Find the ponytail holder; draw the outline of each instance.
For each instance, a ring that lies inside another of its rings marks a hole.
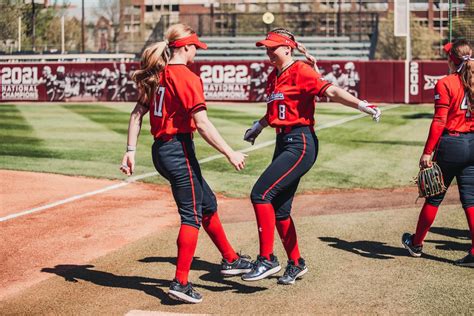
[[[169,41],[167,39],[163,39],[163,43],[164,41],[167,46],[169,45]]]
[[[471,55],[465,55],[461,57],[461,62],[458,66],[457,70],[456,71],[457,73],[461,72],[461,71],[466,63],[472,60],[474,60],[472,57],[471,59]]]

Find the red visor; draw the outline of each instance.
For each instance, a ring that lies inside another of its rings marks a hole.
[[[271,32],[270,31],[267,35],[266,39],[258,42],[256,44],[257,47],[264,46],[274,48],[274,47],[283,46],[289,46],[292,48],[296,48],[297,45],[296,45],[295,41],[294,41],[289,38],[279,34]]]
[[[205,49],[207,49],[207,45],[199,40],[198,36],[196,34],[192,34],[192,35],[185,37],[169,43],[169,47],[175,47],[177,48],[182,47],[186,45],[194,45],[198,48]]]
[[[448,44],[444,45],[443,49],[447,55],[448,55],[450,60],[457,66],[459,66],[463,61],[463,60],[458,58],[451,53],[451,51],[453,44],[451,43],[446,43]]]
[[[447,54],[449,54],[452,47],[452,43],[448,43],[444,45],[443,48],[444,52]]]

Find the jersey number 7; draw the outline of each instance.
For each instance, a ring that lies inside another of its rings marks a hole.
[[[154,100],[154,115],[157,117],[163,117],[162,106],[163,108],[163,102],[165,91],[165,87],[159,87],[155,97]],[[157,101],[158,99],[158,103]]]

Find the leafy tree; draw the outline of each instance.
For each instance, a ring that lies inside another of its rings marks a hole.
[[[460,13],[459,17],[453,19],[453,32],[452,34],[454,39],[458,39],[462,38],[466,39],[472,43],[474,40],[474,1],[470,1],[469,5],[466,5],[465,10]]]
[[[405,37],[394,37],[394,17],[393,13],[389,13],[386,18],[379,23],[379,34],[376,53],[376,59],[405,59],[406,55],[406,41]],[[410,26],[411,33],[412,59],[433,59],[438,57],[438,52],[435,46],[441,39],[438,33],[429,29],[430,28],[420,25],[412,15]]]
[[[64,36],[65,34],[65,51],[79,51],[81,47],[81,22],[74,17],[73,18],[65,19],[64,27],[65,29]],[[61,16],[55,16],[50,22],[49,20],[48,27],[44,35],[47,39],[47,43],[48,49],[57,49],[59,52],[61,49]]]
[[[21,14],[20,6],[9,4],[0,4],[0,41],[4,41],[9,39],[13,39],[17,38],[18,30],[18,18]]]

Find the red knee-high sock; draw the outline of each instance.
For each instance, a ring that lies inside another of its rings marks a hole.
[[[254,209],[256,217],[259,234],[260,250],[260,255],[270,260],[270,256],[273,252],[274,237],[275,221],[275,212],[273,208],[272,204],[253,204]]]
[[[467,219],[470,231],[471,239],[471,246],[470,253],[474,255],[474,206],[473,206],[465,209],[465,212]]]
[[[178,252],[176,271],[175,277],[180,283],[184,285],[188,283],[188,276],[196,247],[198,238],[199,229],[195,227],[188,225],[181,225],[179,233],[177,240]]]
[[[300,255],[298,244],[296,231],[293,220],[290,216],[288,219],[282,220],[277,220],[276,225],[278,232],[289,259],[294,261],[297,265]]]
[[[419,219],[417,225],[416,231],[413,242],[414,245],[417,246],[422,244],[429,230],[435,219],[439,207],[431,205],[425,202],[419,216]]]
[[[215,213],[203,215],[202,224],[203,227],[209,236],[220,252],[224,259],[225,259],[229,262],[235,261],[238,257],[238,256],[230,244],[227,238],[221,222],[217,212],[213,212]]]

